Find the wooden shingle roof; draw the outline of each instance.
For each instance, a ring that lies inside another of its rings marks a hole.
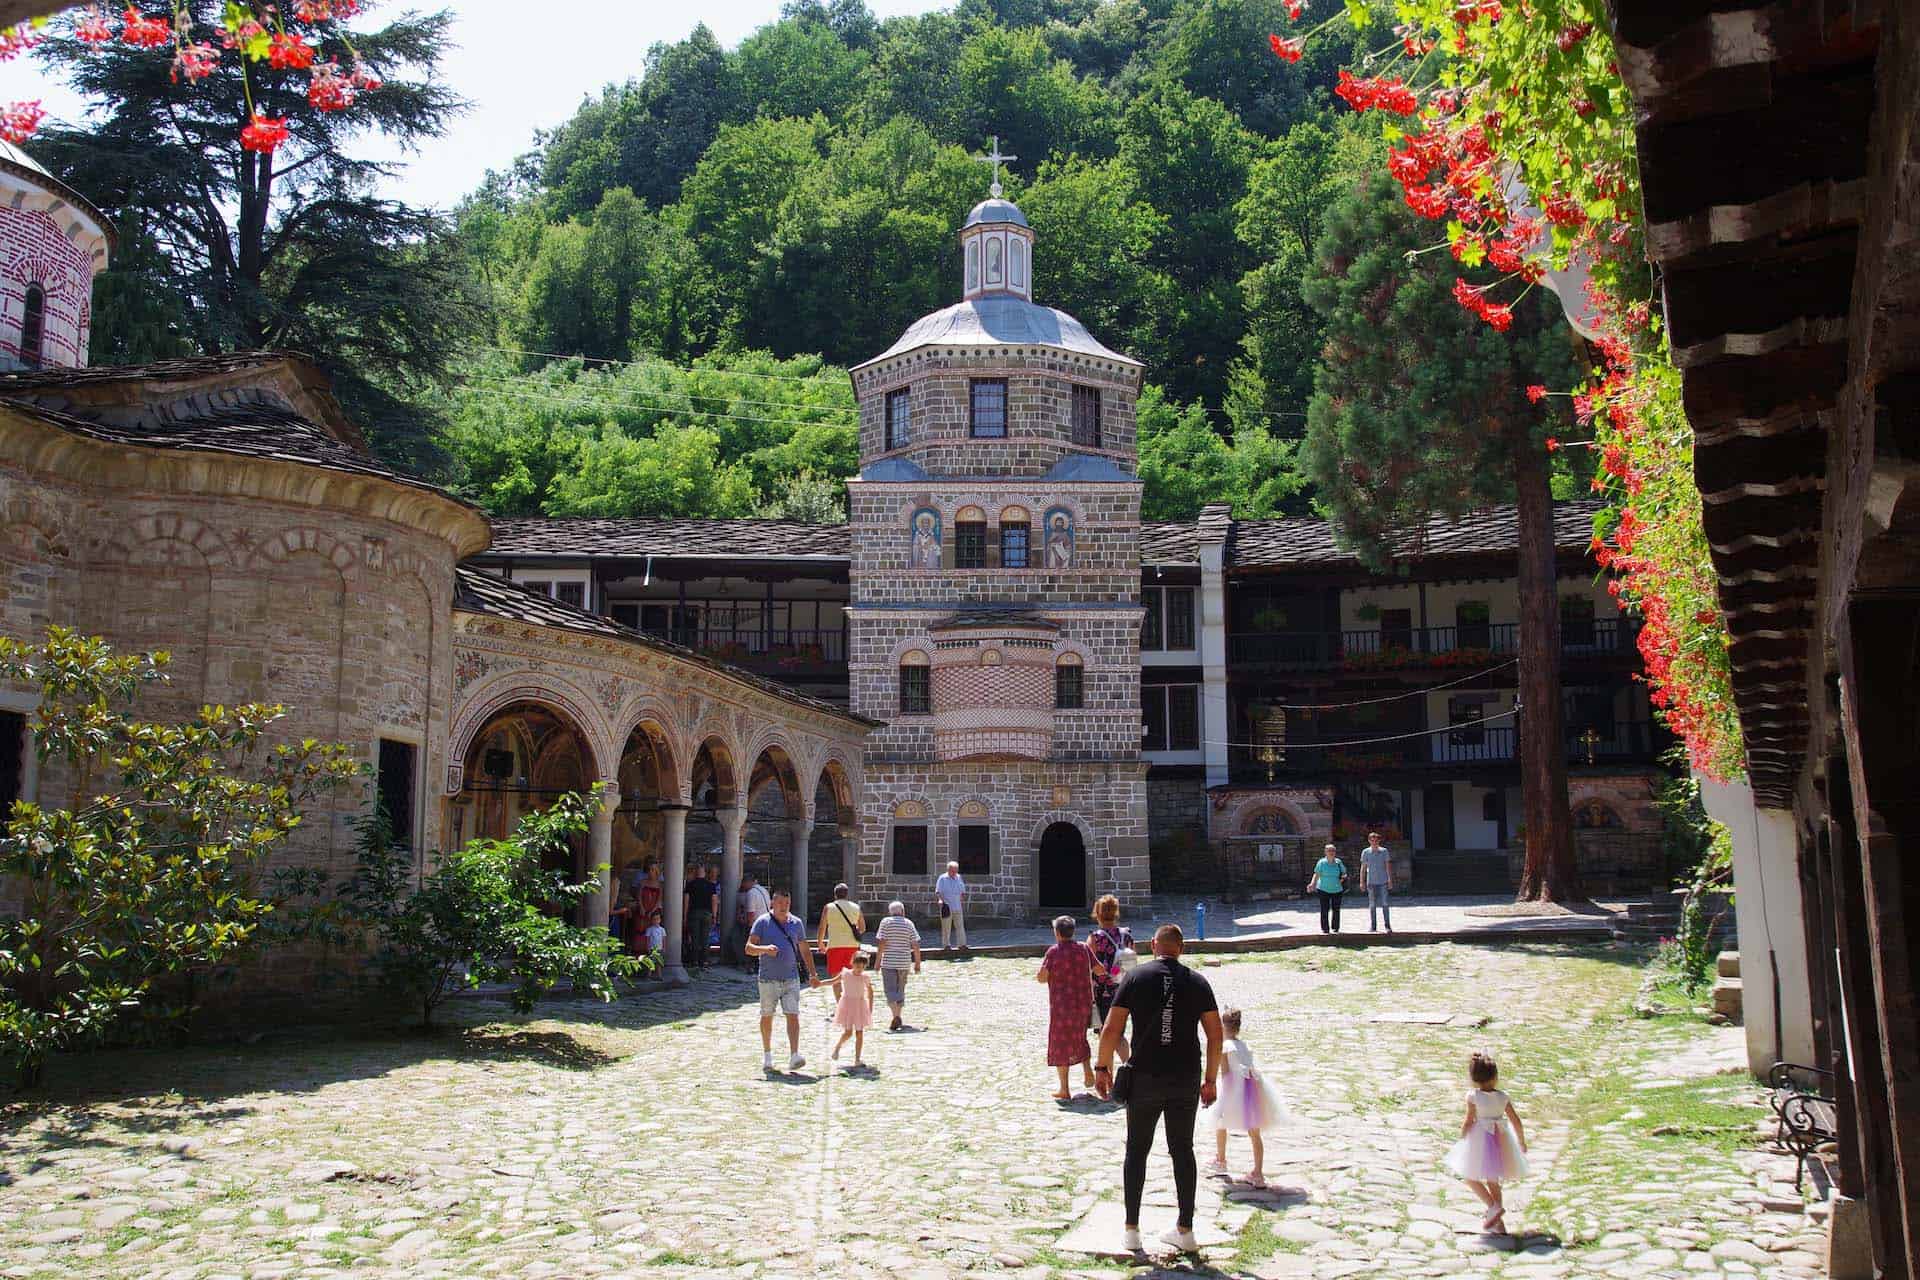
[[[732,558],[851,560],[850,530],[846,524],[819,524],[773,519],[678,519],[656,518],[600,519],[511,518],[494,520],[491,554],[506,556]]]

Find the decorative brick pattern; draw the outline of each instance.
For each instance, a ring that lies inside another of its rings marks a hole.
[[[19,343],[27,290],[36,285],[43,291],[43,324],[39,358],[41,365],[78,366],[86,364],[91,315],[90,304],[92,261],[87,247],[70,239],[47,210],[0,206],[0,363],[11,366],[19,362]]]

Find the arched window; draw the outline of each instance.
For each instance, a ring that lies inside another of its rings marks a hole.
[[[902,714],[928,714],[931,710],[930,666],[928,657],[923,651],[913,650],[901,657],[899,672],[899,709]]]
[[[41,366],[41,352],[44,324],[44,294],[39,284],[28,287],[25,295],[19,341],[19,358],[23,368],[36,369]]]
[[[987,526],[985,514],[979,507],[967,506],[956,512],[954,523],[955,547],[954,567],[958,569],[986,569]]]
[[[1001,566],[1007,568],[1030,568],[1031,528],[1031,515],[1025,507],[1009,506],[1001,511],[999,519],[1001,552]]]
[[[1084,707],[1084,667],[1082,657],[1073,653],[1060,654],[1056,664],[1055,703],[1056,709],[1080,709]]]

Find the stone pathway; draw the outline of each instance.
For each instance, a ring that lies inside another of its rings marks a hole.
[[[1206,902],[1206,937],[1211,940],[1319,936],[1318,899],[1308,898],[1225,903],[1213,898],[1156,895],[1145,918],[1123,920],[1144,946],[1152,924],[1168,921],[1178,923],[1191,938],[1197,929],[1196,904]],[[1607,913],[1560,916],[1491,916],[1471,914],[1478,909],[1513,906],[1514,898],[1510,895],[1395,895],[1391,909],[1394,926],[1403,933],[1520,932],[1549,932],[1569,925],[1610,926],[1613,913],[1625,908],[1621,902],[1595,904]],[[968,928],[972,947],[1051,943],[1051,930],[1044,922],[1006,927]],[[1343,910],[1343,934],[1364,937],[1369,933],[1365,895],[1348,894]],[[922,932],[932,944],[938,941],[937,927]]]
[[[910,1034],[870,1036],[865,1074],[826,1073],[825,993],[806,997],[804,1073],[763,1076],[749,982],[716,970],[686,989],[604,1005],[565,1002],[522,1024],[488,1001],[459,1001],[460,1027],[432,1037],[271,1038],[255,1046],[113,1053],[54,1063],[45,1097],[0,1104],[0,1275],[200,1280],[322,1276],[973,1277],[1121,1276],[1151,1268],[1073,1250],[1117,1212],[1122,1116],[1089,1097],[1057,1106],[1043,1061],[1045,993],[1027,960],[931,964],[911,989]],[[1234,957],[1204,970],[1224,999],[1246,1009],[1246,1036],[1291,1098],[1298,1123],[1269,1153],[1267,1192],[1210,1182],[1202,1217],[1231,1237],[1188,1264],[1200,1274],[1329,1280],[1352,1276],[1814,1276],[1818,1268],[1786,1160],[1752,1150],[1758,1092],[1740,1076],[1652,1076],[1640,1064],[1696,1070],[1718,1062],[1702,1026],[1626,1016],[1640,972],[1622,951],[1532,944],[1491,948],[1438,946]],[[1472,1197],[1436,1165],[1457,1130],[1466,1053],[1483,1046],[1500,1055],[1533,1139],[1536,1175],[1511,1196],[1513,1237],[1478,1235]],[[1171,1171],[1162,1152],[1150,1170],[1148,1222],[1170,1209]],[[1447,1020],[1375,1020],[1430,1009]],[[1244,1171],[1245,1139],[1236,1139],[1229,1160]]]

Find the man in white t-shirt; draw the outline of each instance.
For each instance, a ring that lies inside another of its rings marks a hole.
[[[745,955],[744,941],[753,923],[769,911],[770,900],[767,890],[758,883],[754,872],[744,872],[742,885],[738,897],[734,926],[737,940],[734,951],[746,971],[751,972],[757,968],[756,962]]]
[[[945,872],[935,882],[936,907],[940,916],[941,945],[943,949],[955,946],[963,954],[967,949],[964,915],[966,887],[957,862],[949,862]]]
[[[1370,932],[1377,931],[1379,923],[1384,922],[1387,933],[1392,933],[1389,898],[1392,878],[1390,852],[1383,844],[1379,831],[1368,832],[1368,845],[1361,853],[1362,874],[1361,882],[1368,899]]]

